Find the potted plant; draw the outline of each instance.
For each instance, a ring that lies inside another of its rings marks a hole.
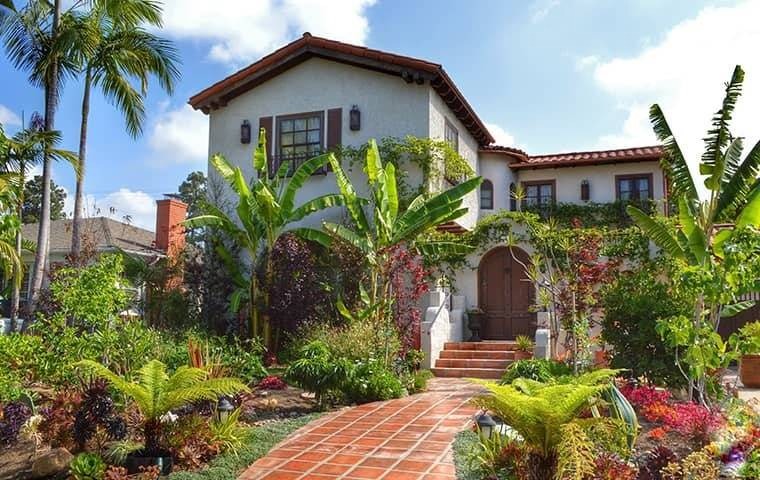
[[[532,358],[533,356],[534,343],[530,337],[523,335],[518,335],[515,340],[516,345],[515,349],[514,358],[516,360],[523,360]]]
[[[126,468],[130,474],[139,473],[141,467],[159,466],[162,476],[171,472],[173,463],[171,454],[162,443],[162,417],[173,410],[200,400],[217,401],[219,397],[238,393],[249,389],[236,378],[209,378],[209,372],[203,369],[184,366],[180,367],[170,376],[166,371],[166,365],[157,360],[150,361],[136,372],[137,382],[127,381],[99,363],[89,360],[82,360],[74,365],[104,379],[127,397],[132,399],[142,415],[144,444],[143,448],[132,452],[126,458]]]
[[[731,336],[731,342],[736,350],[740,355],[740,368],[739,373],[742,384],[746,387],[753,388],[760,388],[760,321],[755,321],[745,325]]]
[[[484,311],[477,307],[468,311],[468,327],[471,333],[470,342],[481,342],[482,340],[480,337],[480,331],[485,320],[486,315]]]

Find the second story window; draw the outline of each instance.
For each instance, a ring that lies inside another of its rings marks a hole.
[[[540,208],[547,207],[553,204],[555,199],[555,182],[551,179],[546,181],[539,181],[523,182],[524,197],[524,206],[529,207],[536,207]]]
[[[445,123],[444,140],[451,145],[453,149],[457,152],[459,152],[458,131],[448,119],[445,119]]]
[[[491,210],[494,208],[493,184],[490,180],[484,179],[480,186],[480,209]]]
[[[635,175],[620,175],[616,176],[616,192],[617,200],[628,202],[640,202],[653,199],[652,182],[652,174],[637,174]]]
[[[278,141],[277,148],[277,169],[283,162],[287,162],[291,165],[288,174],[292,174],[301,163],[321,153],[323,144],[323,112],[308,113],[278,117],[277,122]]]

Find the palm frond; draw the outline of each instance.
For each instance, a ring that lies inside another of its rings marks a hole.
[[[758,141],[747,155],[744,160],[736,169],[726,184],[724,184],[717,204],[715,215],[715,222],[729,221],[734,219],[738,209],[745,203],[750,191],[758,185],[758,176],[760,173],[760,141]]]
[[[654,104],[650,108],[649,116],[655,133],[658,139],[663,145],[664,154],[661,160],[661,165],[666,174],[671,186],[671,191],[673,195],[678,196],[685,195],[691,201],[696,202],[699,198],[693,178],[682,152],[669,126],[664,114],[658,105]]]
[[[656,245],[664,250],[675,258],[685,259],[686,255],[684,250],[676,238],[665,226],[657,222],[644,212],[632,205],[628,205],[626,211],[633,220]]]

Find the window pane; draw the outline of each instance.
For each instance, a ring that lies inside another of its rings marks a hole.
[[[320,141],[320,131],[318,130],[310,130],[308,133],[308,142],[311,143],[319,143]]]
[[[538,186],[534,185],[530,185],[526,187],[526,196],[529,197],[538,197]]]
[[[280,144],[284,147],[284,146],[288,146],[293,144],[293,134],[291,133],[283,133],[280,138],[281,138]]]
[[[280,130],[283,132],[289,132],[293,130],[293,121],[291,120],[285,120],[281,122],[280,126]]]
[[[319,129],[320,127],[320,117],[310,117],[308,120],[307,124],[309,129]]]
[[[315,145],[311,144],[313,145],[309,145],[308,150],[310,154],[316,154],[320,153],[321,148],[319,144]]]
[[[298,131],[299,130],[305,130],[306,128],[306,119],[295,119],[294,122],[294,130]]]
[[[296,144],[302,144],[306,143],[306,132],[295,132],[293,138],[293,143]]]
[[[551,198],[552,196],[552,185],[548,184],[545,184],[540,186],[541,190],[541,197],[546,197]]]
[[[294,151],[293,148],[294,147],[285,147],[281,148],[281,155],[284,156],[292,156]]]
[[[305,146],[297,146],[299,147],[295,147],[295,155],[298,156],[302,156],[306,155],[307,151],[307,147]]]

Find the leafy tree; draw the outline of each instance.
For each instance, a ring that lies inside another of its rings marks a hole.
[[[327,194],[308,201],[299,206],[295,205],[296,195],[305,182],[331,159],[336,158],[331,154],[320,155],[305,162],[298,167],[290,178],[286,177],[290,164],[285,161],[277,172],[270,171],[267,159],[265,130],[261,129],[259,137],[259,143],[253,154],[253,168],[257,175],[249,184],[246,180],[241,167],[231,165],[222,155],[212,155],[211,162],[217,172],[229,185],[239,198],[235,209],[236,219],[217,206],[210,204],[206,206],[207,213],[187,220],[184,224],[192,228],[203,227],[212,227],[225,231],[252,260],[252,268],[248,279],[244,279],[236,259],[221,249],[217,251],[228,260],[224,261],[233,272],[238,289],[232,294],[231,303],[233,310],[237,310],[242,300],[247,300],[249,307],[251,335],[264,337],[266,345],[271,345],[271,331],[268,317],[269,301],[268,293],[264,287],[270,283],[272,268],[271,252],[277,239],[294,223],[317,211],[342,204],[344,198],[338,194]],[[258,277],[257,272],[263,272],[263,283]]]
[[[192,218],[200,215],[204,213],[204,207],[208,201],[207,195],[208,195],[207,179],[205,175],[202,171],[196,171],[190,173],[182,183],[178,186],[178,193],[179,199],[188,205],[187,217]],[[203,229],[191,229],[186,234],[186,238],[189,244],[198,245],[203,239],[204,233]]]
[[[382,327],[383,334],[390,335],[393,297],[391,277],[383,273],[393,270],[388,267],[394,247],[405,244],[412,253],[452,251],[463,253],[471,251],[469,246],[453,241],[429,240],[424,234],[439,225],[457,219],[466,213],[468,209],[462,205],[464,197],[481,183],[481,177],[471,178],[450,189],[431,196],[422,194],[414,198],[404,212],[400,212],[396,173],[393,163],[383,165],[375,140],[370,140],[365,157],[365,165],[370,191],[369,213],[364,209],[368,202],[357,195],[356,190],[334,156],[330,156],[329,160],[345,205],[353,225],[353,229],[331,222],[323,222],[323,230],[304,228],[296,230],[300,235],[329,247],[335,239],[350,244],[366,257],[370,268],[370,279],[363,292],[364,309],[357,316],[374,318],[378,327]],[[344,315],[350,318],[355,316],[339,303],[339,307]],[[386,352],[386,365],[390,360],[390,352]]]
[[[161,27],[162,5],[152,0],[138,0],[118,2],[106,0],[93,0],[89,11],[84,16],[77,18],[77,28],[83,32],[76,47],[76,54],[81,57],[84,78],[79,149],[81,173],[77,180],[76,185],[72,239],[72,255],[78,256],[81,248],[81,234],[83,211],[83,187],[91,93],[92,88],[100,88],[104,96],[118,108],[124,116],[128,132],[133,138],[141,135],[145,116],[144,97],[147,93],[148,83],[151,76],[157,78],[159,85],[170,95],[179,76],[177,52],[170,42],[160,38],[147,30],[147,26]]]
[[[655,132],[664,147],[663,168],[671,181],[673,197],[678,203],[678,225],[672,229],[663,221],[649,216],[633,205],[626,209],[639,227],[665,252],[676,261],[671,275],[676,285],[692,296],[695,306],[690,321],[683,316],[663,321],[659,330],[675,347],[684,350],[685,371],[691,395],[696,391],[703,403],[707,403],[708,372],[722,367],[729,360],[724,343],[717,332],[721,318],[732,316],[752,306],[754,302],[740,301],[742,295],[759,290],[757,280],[760,276],[758,230],[760,223],[760,183],[756,180],[760,169],[760,141],[742,160],[743,138],[732,136],[729,126],[744,80],[744,71],[737,65],[727,86],[722,105],[713,117],[710,129],[704,139],[705,149],[698,166],[709,196],[701,198],[687,163],[660,107],[655,104],[650,108],[650,117]]]
[[[17,68],[28,72],[31,85],[44,89],[45,98],[44,131],[53,132],[62,82],[66,76],[78,70],[77,57],[71,53],[82,31],[76,28],[75,16],[72,11],[62,12],[61,0],[46,1],[38,0],[31,0],[19,11],[7,9],[0,11],[0,29],[10,61]],[[50,231],[50,184],[52,171],[51,154],[46,150],[43,155],[42,194],[40,226],[37,238],[37,246],[29,294],[29,307],[32,312],[35,308],[42,285],[47,260]]]
[[[151,360],[136,372],[137,381],[133,382],[126,380],[100,364],[90,360],[82,360],[74,365],[105,379],[115,388],[134,401],[144,419],[143,430],[146,454],[153,455],[161,453],[162,422],[161,417],[170,411],[200,400],[214,401],[223,396],[248,391],[247,386],[237,379],[224,377],[209,378],[209,373],[203,369],[181,366],[171,376],[167,373],[166,365],[157,360]]]
[[[26,224],[39,223],[42,208],[43,180],[43,176],[37,175],[26,183],[24,190],[24,197],[22,209],[22,223]],[[57,220],[66,218],[64,207],[65,200],[67,195],[64,189],[51,180],[51,203],[50,216],[51,220]]]

